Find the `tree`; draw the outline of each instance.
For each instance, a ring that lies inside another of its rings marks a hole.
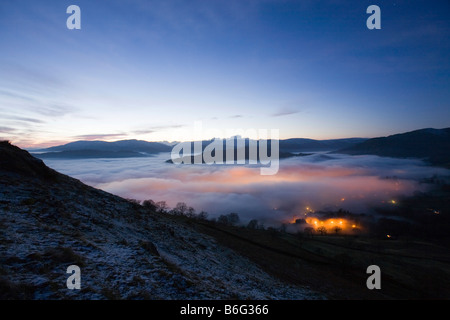
[[[337,226],[333,228],[333,230],[337,235],[342,229],[342,228],[338,226]]]
[[[259,220],[253,219],[252,220],[251,219],[247,225],[248,230],[249,229],[253,229],[253,230],[258,228],[258,221]]]
[[[166,212],[166,211],[168,208],[166,201],[158,201],[160,202],[156,202],[157,210],[157,211],[162,213]]]
[[[196,212],[194,208],[192,207],[188,207],[186,214],[186,216],[190,218],[194,218],[196,216]]]
[[[218,223],[222,224],[227,225],[229,224],[228,220],[228,216],[223,214],[219,216],[217,220]]]
[[[188,207],[186,203],[182,202],[178,202],[173,210],[174,214],[179,215],[185,215],[188,211]]]
[[[157,206],[155,202],[153,200],[149,199],[148,200],[144,200],[142,203],[142,207],[143,206],[148,209],[152,211],[156,211],[157,210]]]
[[[220,215],[218,219],[218,222],[225,225],[233,226],[239,223],[240,219],[237,213],[230,213],[226,215]]]
[[[317,228],[317,233],[318,231],[321,235],[325,235],[327,232],[326,228],[323,226],[321,226]]]
[[[208,213],[202,210],[197,216],[198,219],[201,220],[207,220],[208,214]]]
[[[237,225],[240,221],[239,215],[236,213],[230,213],[228,216],[229,224],[235,226],[233,225]]]

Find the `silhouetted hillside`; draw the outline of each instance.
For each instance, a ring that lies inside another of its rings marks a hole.
[[[308,152],[329,151],[341,149],[350,147],[367,140],[366,138],[357,138],[339,139],[319,140],[300,138],[294,138],[290,139],[280,140],[280,150],[287,152]]]
[[[6,141],[0,141],[0,171],[28,176],[33,177],[37,177],[52,178],[56,176],[57,172],[47,167],[42,160],[36,158],[26,151],[12,145]]]
[[[374,155],[401,158],[420,158],[425,160],[432,164],[450,167],[450,128],[440,129],[434,129],[428,128],[389,136],[370,139],[354,146],[336,151],[335,153],[340,153],[354,155]]]

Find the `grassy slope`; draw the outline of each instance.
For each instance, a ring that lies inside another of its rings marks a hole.
[[[368,237],[326,236],[316,236],[312,238],[303,238],[287,233],[277,233],[265,230],[251,230],[244,228],[219,225],[204,221],[200,222],[192,221],[191,223],[197,230],[215,237],[220,243],[229,247],[257,263],[266,271],[289,283],[294,283],[308,286],[312,289],[321,292],[332,299],[450,299],[450,251],[445,247],[429,242],[407,240],[382,240]],[[367,277],[366,268],[372,264],[376,264],[381,268],[382,290],[369,290],[366,286]],[[173,219],[186,219],[182,217],[173,217]]]

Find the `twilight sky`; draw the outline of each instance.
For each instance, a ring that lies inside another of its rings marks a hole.
[[[76,140],[102,140],[139,139],[153,141],[192,140],[194,123],[201,121],[205,138],[217,136],[229,129],[280,129],[280,138],[303,137],[316,139],[383,136],[428,127],[441,128],[450,126],[450,4],[448,0],[426,1],[363,0],[359,1],[315,0],[294,1],[274,0],[174,0],[158,1],[136,0],[57,0],[1,0],[0,5],[0,139],[8,139],[22,147],[50,146]],[[381,30],[370,30],[366,28],[367,7],[373,3],[381,8]],[[75,4],[81,8],[81,30],[70,30],[66,28],[67,6]]]

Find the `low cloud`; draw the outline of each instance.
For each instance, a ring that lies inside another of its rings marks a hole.
[[[126,136],[126,134],[122,133],[119,133],[115,134],[95,134],[79,135],[74,137],[75,139],[82,140],[98,140],[116,138],[122,138]]]
[[[295,114],[300,112],[300,111],[289,108],[282,108],[276,112],[271,114],[272,117],[277,117],[289,115]]]
[[[10,127],[0,126],[0,132],[3,133],[9,133],[16,132],[16,129]]]
[[[357,213],[369,213],[372,207],[399,197],[411,195],[416,191],[425,191],[428,185],[419,183],[420,179],[434,176],[450,176],[450,171],[442,168],[429,167],[419,160],[396,159],[371,156],[326,155],[316,154],[311,156],[281,160],[278,174],[271,176],[261,176],[259,169],[246,166],[224,165],[219,166],[195,165],[176,165],[165,163],[168,158],[168,154],[161,154],[155,157],[138,159],[123,159],[110,161],[100,160],[47,160],[47,164],[59,171],[75,177],[93,186],[127,198],[143,199],[164,200],[172,207],[178,202],[185,202],[199,211],[204,210],[212,217],[236,211],[244,222],[254,218],[269,225],[291,220],[302,215],[307,207],[313,210],[337,210],[341,208]]]
[[[171,125],[151,126],[145,128],[132,131],[132,133],[138,135],[142,135],[154,133],[160,131],[175,129],[177,129],[185,127],[185,125],[179,124],[171,124]]]
[[[30,110],[47,117],[56,118],[62,117],[76,112],[80,110],[77,107],[69,105],[63,104],[50,104],[48,105],[40,104],[38,108],[32,107],[34,108],[30,108]]]
[[[14,116],[4,115],[3,118],[6,119],[17,121],[28,122],[33,123],[37,123],[41,124],[46,122],[42,120],[34,118],[18,116]]]

